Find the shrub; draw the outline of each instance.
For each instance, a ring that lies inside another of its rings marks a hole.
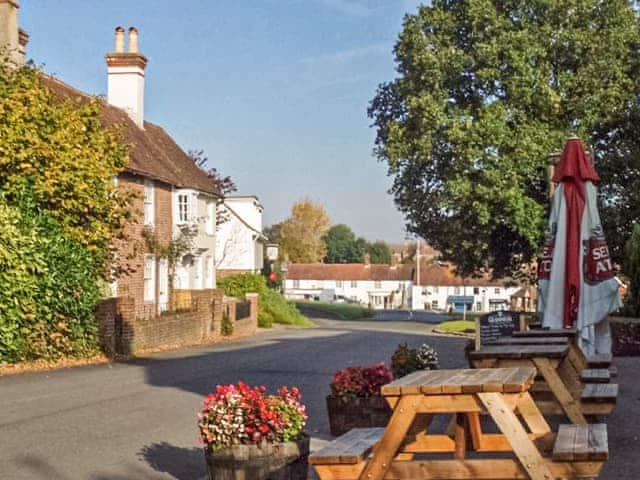
[[[254,292],[259,294],[259,299],[258,324],[262,327],[271,327],[274,322],[278,323],[302,326],[308,326],[312,323],[298,311],[293,302],[287,302],[280,293],[272,289],[268,288],[265,278],[261,275],[255,274],[239,274],[220,279],[218,285],[225,295],[242,298],[248,293]]]
[[[230,336],[232,335],[234,330],[234,326],[232,321],[226,309],[223,313],[222,317],[221,326],[221,334],[224,336]]]
[[[342,402],[347,403],[355,398],[364,397],[379,396],[381,387],[386,384],[394,380],[393,372],[386,367],[383,362],[369,366],[351,366],[334,373],[330,386],[332,394]]]
[[[396,377],[402,377],[418,370],[433,369],[438,369],[438,357],[437,353],[433,348],[426,344],[422,344],[418,349],[410,348],[407,343],[399,344],[391,359],[391,369]]]
[[[78,241],[65,235],[61,226],[45,211],[36,209],[24,201],[20,208],[7,205],[0,195],[0,362],[15,362],[37,359],[55,359],[62,356],[84,356],[97,352],[97,327],[94,316],[94,309],[99,297],[98,280],[100,276],[100,269],[90,251]]]
[[[241,381],[234,385],[218,385],[215,392],[205,398],[203,408],[199,415],[200,441],[212,451],[233,445],[285,442],[298,439],[303,433],[307,418],[305,406],[300,402],[301,394],[297,388],[280,387],[277,395],[267,395],[265,386],[250,387]]]

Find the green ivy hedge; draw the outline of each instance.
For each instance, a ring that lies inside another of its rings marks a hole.
[[[218,287],[222,290],[225,295],[231,296],[242,299],[246,293],[258,293],[259,297],[258,325],[262,327],[271,327],[273,323],[277,323],[301,326],[310,326],[311,322],[297,310],[293,302],[289,302],[278,292],[268,287],[265,279],[262,275],[256,274],[240,274],[218,279]]]
[[[27,206],[9,206],[0,195],[0,362],[12,363],[40,358],[55,359],[64,356],[84,356],[97,352],[97,327],[94,317],[94,309],[99,297],[98,280],[99,274],[94,257],[88,249],[78,241],[65,236],[61,226],[46,212]]]

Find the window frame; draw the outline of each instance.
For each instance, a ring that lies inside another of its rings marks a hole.
[[[357,280],[351,280],[350,283],[350,287],[352,288],[356,288],[358,287]]]
[[[155,185],[153,180],[148,179],[144,179],[143,186],[143,206],[144,226],[155,226]]]
[[[155,302],[156,296],[156,260],[154,254],[144,254],[143,273],[143,298],[144,302],[149,303]]]

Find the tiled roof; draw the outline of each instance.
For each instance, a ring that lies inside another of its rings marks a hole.
[[[101,112],[101,118],[105,126],[117,125],[121,126],[123,135],[130,148],[130,163],[127,168],[128,171],[182,188],[190,188],[215,195],[219,194],[215,186],[203,171],[199,169],[195,163],[175,142],[166,132],[163,128],[150,122],[144,121],[144,129],[138,127],[124,111],[105,102]],[[80,102],[89,99],[90,95],[80,91],[53,77],[43,74],[41,78],[44,84],[54,92],[61,99],[77,98]]]
[[[496,280],[492,279],[488,276],[472,277],[463,278],[455,274],[453,266],[446,264],[421,262],[419,285],[424,286],[504,286],[505,281]],[[414,276],[414,281],[417,279]]]
[[[393,267],[386,265],[373,264],[369,265],[359,263],[357,264],[290,264],[286,275],[287,279],[302,280],[308,279],[313,280],[338,280],[349,281],[351,280],[408,281],[412,279],[413,266],[409,265],[400,265]]]
[[[375,280],[412,281],[416,282],[418,276],[414,265],[399,265],[394,267],[387,265],[367,265],[360,263],[356,264],[290,264],[286,275],[287,279],[300,280]],[[453,267],[443,264],[422,262],[420,273],[420,286],[504,286],[504,281],[491,280],[488,276],[476,278],[465,278],[455,275]]]

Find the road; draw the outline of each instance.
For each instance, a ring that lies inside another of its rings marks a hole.
[[[102,480],[159,479],[200,479],[205,475],[203,455],[197,443],[196,414],[203,398],[217,383],[227,383],[242,379],[252,384],[265,384],[270,390],[284,384],[300,386],[310,415],[308,430],[316,444],[329,437],[324,399],[333,372],[348,365],[387,361],[398,343],[406,341],[415,346],[426,340],[439,351],[442,368],[465,366],[462,350],[464,340],[439,336],[424,337],[432,327],[418,322],[344,322],[321,320],[318,327],[308,330],[280,330],[263,333],[253,339],[225,344],[185,349],[121,363],[84,367],[0,378],[0,479],[29,480],[83,479]],[[637,479],[640,461],[637,457],[640,389],[632,374],[638,365],[637,359],[616,359],[621,379],[628,378],[621,387],[623,395],[608,427],[613,459],[606,467],[606,479]]]
[[[412,311],[408,310],[375,310],[374,320],[385,321],[391,321],[395,322],[402,321],[409,321],[430,324],[438,324],[451,318],[451,315],[431,312],[420,310],[416,310]]]

